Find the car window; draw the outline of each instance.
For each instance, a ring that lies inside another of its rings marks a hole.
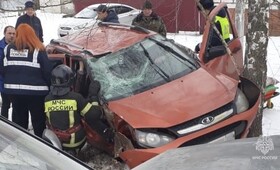
[[[113,11],[117,13],[118,15],[117,11],[117,7],[115,6],[110,6],[112,7],[108,7],[109,12],[110,11]]]
[[[176,46],[159,35],[157,35],[150,39],[146,39],[143,41],[114,53],[108,54],[98,59],[93,58],[88,60],[89,66],[92,70],[91,74],[93,78],[101,83],[101,93],[106,100],[113,100],[133,95],[166,83],[183,76],[197,69],[197,64],[195,60],[182,51]]]
[[[116,6],[108,8],[111,10],[114,10],[117,14],[121,14],[129,12],[133,10],[133,9],[128,7],[122,6]]]
[[[89,8],[86,8],[82,10],[73,17],[78,18],[94,18],[98,15],[97,14],[94,10]]]
[[[118,13],[120,14],[129,12],[133,10],[133,9],[128,7],[122,6],[118,9]]]

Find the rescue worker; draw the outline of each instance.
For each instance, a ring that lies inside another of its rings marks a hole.
[[[226,15],[226,11],[223,9],[219,11],[219,12],[215,18],[215,25],[218,30],[222,36],[226,43],[230,41],[230,26],[229,21]],[[223,45],[222,41],[219,36],[213,28],[210,33],[211,36],[212,34],[212,37],[210,37],[210,47],[218,46]],[[211,14],[209,13],[215,8],[213,0],[199,0],[200,3],[204,9],[207,15]],[[195,50],[197,53],[200,51],[200,47],[201,43],[200,43],[196,45]],[[197,6],[199,10],[201,10],[199,6]]]
[[[100,89],[100,85],[98,82],[95,89],[91,89],[91,91],[89,95],[92,103],[88,102],[81,94],[70,90],[75,78],[75,75],[70,67],[63,64],[54,68],[51,75],[51,89],[49,95],[45,99],[45,111],[47,118],[46,124],[48,128],[52,130],[58,137],[62,143],[63,149],[67,151],[71,151],[75,150],[75,154],[82,148],[86,141],[86,133],[83,128],[81,120],[84,118],[86,122],[108,142],[112,142],[114,134],[112,130],[106,124],[102,122],[100,118],[102,113],[95,97]]]
[[[35,135],[42,137],[42,134],[46,126],[45,125],[44,100],[49,91],[51,72],[53,68],[51,62],[48,57],[44,46],[37,36],[32,28],[27,24],[20,24],[16,30],[16,35],[15,42],[10,44],[5,47],[4,54],[5,56],[3,61],[4,65],[2,66],[4,79],[4,92],[8,95],[12,102],[13,110],[13,121],[22,127],[26,129],[28,128],[28,111],[30,112],[32,125],[33,125]]]
[[[166,27],[163,21],[152,9],[152,5],[150,1],[145,1],[142,8],[142,12],[135,17],[132,22],[132,25],[134,25],[142,27],[156,32],[160,34],[165,37],[167,32]]]
[[[96,11],[98,16],[97,19],[103,21],[101,22],[106,22],[119,23],[119,19],[115,11],[111,10],[108,9],[106,5],[101,5],[103,4],[99,5],[96,9],[93,10]]]

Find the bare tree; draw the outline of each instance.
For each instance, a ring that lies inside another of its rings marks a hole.
[[[36,9],[40,9],[40,0],[34,0],[35,8]]]
[[[256,118],[253,123],[250,129],[249,137],[258,136],[262,135],[262,130],[263,104],[264,100],[263,99],[266,82],[267,67],[266,64],[267,56],[268,34],[268,20],[269,4],[268,0],[248,0],[248,32],[246,35],[245,67],[244,76],[255,82],[257,86],[261,89],[262,97],[260,106]]]

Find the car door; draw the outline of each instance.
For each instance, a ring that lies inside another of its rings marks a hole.
[[[221,4],[214,8],[211,12],[209,16],[209,20],[206,21],[206,23],[203,35],[203,39],[201,45],[201,49],[199,55],[199,57],[202,63],[203,63],[209,68],[218,72],[220,72],[238,80],[240,74],[243,70],[243,57],[242,46],[237,32],[225,3],[221,3]],[[216,16],[223,8],[225,9],[227,17],[229,21],[230,25],[230,40],[227,44],[227,48],[226,49],[223,45],[219,46],[213,47],[210,46],[211,30],[213,28],[210,21],[214,22]]]

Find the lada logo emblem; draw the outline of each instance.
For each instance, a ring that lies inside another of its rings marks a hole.
[[[204,126],[205,125],[209,124],[214,121],[214,117],[212,116],[208,116],[204,118],[203,118],[201,122]]]

